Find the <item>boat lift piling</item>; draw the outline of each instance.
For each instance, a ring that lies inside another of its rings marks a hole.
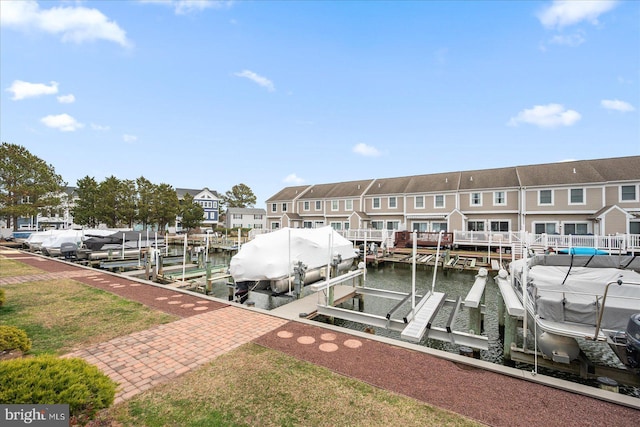
[[[362,262],[358,270],[332,278],[328,276],[326,281],[309,286],[314,291],[324,291],[325,296],[324,302],[318,301],[316,313],[330,318],[338,318],[398,332],[402,338],[412,342],[419,342],[425,335],[429,338],[473,348],[479,357],[479,350],[488,350],[488,337],[479,334],[475,331],[468,332],[454,331],[452,327],[456,316],[464,305],[461,298],[455,300],[447,300],[444,293],[435,291],[435,278],[432,284],[432,290],[427,291],[426,295],[416,295],[414,281],[411,293],[407,293],[374,288],[364,287],[364,275],[366,271],[366,262]],[[334,286],[345,281],[354,279],[359,276],[358,282],[360,286],[354,286],[353,293],[362,304],[357,311],[333,306],[329,290]],[[363,312],[364,305],[362,297],[368,295],[391,299],[399,302],[386,316],[382,316]],[[474,304],[480,318],[485,306],[481,303],[487,276],[478,277],[475,293],[467,296],[465,303]],[[436,326],[433,322],[437,312],[444,306],[451,307],[451,312],[445,327]],[[410,298],[412,307],[407,315],[400,319],[393,316]]]

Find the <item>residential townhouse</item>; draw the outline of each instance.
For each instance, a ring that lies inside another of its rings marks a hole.
[[[394,230],[500,232],[525,231],[537,234],[588,235],[640,234],[640,156],[564,162],[391,178],[383,178],[328,184],[286,187],[267,200],[267,228],[292,227],[314,227],[329,225],[337,229],[361,229]]]
[[[266,225],[266,211],[261,208],[245,208],[229,207],[227,210],[224,224],[226,228],[245,228],[259,230],[265,229]]]

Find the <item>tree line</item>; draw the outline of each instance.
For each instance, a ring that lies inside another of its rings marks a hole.
[[[75,201],[71,209],[75,224],[94,228],[101,224],[111,227],[131,227],[135,224],[142,224],[144,228],[155,227],[160,230],[173,223],[177,216],[181,217],[182,227],[188,230],[196,228],[201,224],[204,214],[204,208],[194,201],[193,196],[187,193],[179,200],[176,190],[167,183],[155,184],[142,176],[134,180],[125,179],[121,180],[112,175],[99,183],[94,177],[87,176],[77,181]],[[65,201],[64,191],[67,185],[60,175],[56,174],[54,167],[31,153],[24,147],[3,142],[0,146],[0,217],[5,218],[8,226],[17,229],[19,217],[31,217],[60,207]],[[220,203],[229,207],[252,207],[256,201],[255,196],[249,187],[244,184],[237,184],[224,194]]]

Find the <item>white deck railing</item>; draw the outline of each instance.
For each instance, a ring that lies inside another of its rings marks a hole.
[[[601,236],[597,235],[572,235],[534,234],[526,232],[499,232],[477,231],[453,231],[453,244],[459,246],[478,246],[495,248],[504,247],[525,247],[545,250],[551,248],[555,250],[576,247],[586,247],[604,250],[614,253],[625,253],[640,254],[640,234],[621,234]],[[350,241],[369,242],[375,242],[380,245],[385,245],[389,248],[393,247],[395,230],[357,229],[335,230]],[[270,231],[268,230],[251,230],[249,237],[250,240],[258,234]],[[252,233],[257,231],[261,233]]]

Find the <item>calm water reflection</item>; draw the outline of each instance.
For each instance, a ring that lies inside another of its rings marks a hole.
[[[498,326],[498,302],[499,290],[490,273],[485,292],[485,302],[484,333],[488,338],[488,350],[480,350],[480,358],[485,361],[503,364],[503,345],[499,337]],[[407,293],[411,293],[412,273],[409,265],[396,264],[377,268],[368,268],[365,286],[370,287]],[[462,271],[449,271],[445,274],[441,269],[436,272],[435,291],[445,293],[448,300],[455,300],[460,296],[463,300],[475,281],[475,273]],[[600,360],[609,365],[621,367],[619,360],[607,346],[581,342],[581,347],[592,360]],[[251,292],[250,299],[256,307],[268,310],[278,307],[291,301],[291,296],[273,296],[265,293]],[[365,295],[364,312],[384,316],[398,301]],[[420,266],[416,270],[416,292],[421,295],[432,288],[433,268]],[[459,345],[424,338],[419,344],[429,347],[455,353],[459,352]],[[567,374],[538,368],[541,374],[557,377],[597,387],[597,382],[583,379]],[[453,326],[456,331],[469,332],[469,310],[463,309],[459,311]],[[354,330],[363,331],[371,325],[335,319],[335,325]],[[444,306],[435,318],[434,324],[443,328],[448,320],[451,309]],[[382,328],[373,327],[374,334],[400,340],[400,333]],[[217,253],[210,256],[213,264],[229,264],[230,257]],[[229,290],[223,285],[213,286],[214,296],[227,299]],[[636,397],[640,397],[640,388],[628,387],[621,387],[621,392]],[[411,310],[409,302],[393,316],[400,319]],[[349,301],[342,304],[342,308],[357,310],[357,302]],[[516,366],[527,371],[533,368],[528,365]],[[312,292],[306,287],[302,295],[307,295]],[[517,345],[522,345],[521,338]]]

